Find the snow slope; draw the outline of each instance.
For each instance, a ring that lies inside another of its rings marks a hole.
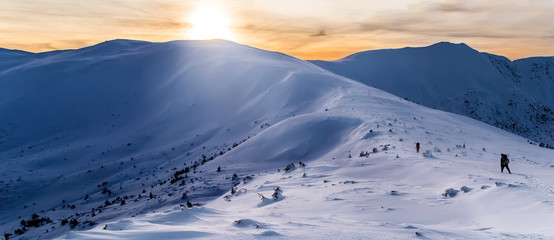
[[[125,40],[116,40],[81,49],[14,56],[2,60],[0,71],[0,160],[0,233],[13,233],[12,238],[113,239],[262,238],[351,239],[360,238],[393,239],[414,237],[431,238],[553,238],[554,232],[549,223],[554,216],[554,186],[552,150],[529,145],[526,139],[468,118],[424,107],[382,91],[333,74],[302,60],[225,41],[184,41],[153,43]],[[513,174],[499,173],[498,159],[501,152],[509,152]],[[48,217],[39,227],[28,226],[22,235],[14,234],[23,225]],[[415,153],[415,142],[421,142],[424,154]],[[285,166],[295,163],[295,169],[285,172]],[[277,186],[281,191],[272,198]],[[459,191],[456,196],[443,194]],[[361,158],[360,151],[370,152]]]
[[[361,52],[336,61],[311,61],[315,64],[337,74],[350,78],[408,99],[426,106],[464,115],[493,125],[545,144],[554,145],[554,101],[553,96],[554,84],[553,57],[533,58],[523,59],[512,62],[504,57],[479,52],[462,43],[456,44],[442,42],[427,47],[417,48],[390,49]]]

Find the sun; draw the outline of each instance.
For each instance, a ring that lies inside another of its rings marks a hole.
[[[199,40],[222,39],[236,41],[236,38],[231,29],[231,21],[227,14],[221,6],[213,2],[211,3],[206,3],[197,6],[193,12],[188,16],[188,21],[191,25],[191,29],[186,34],[186,38],[194,40]]]

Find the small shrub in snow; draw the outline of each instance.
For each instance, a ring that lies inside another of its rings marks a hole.
[[[464,187],[461,187],[460,191],[464,192],[465,193],[470,192],[472,189],[466,186],[462,186]]]
[[[273,199],[276,200],[282,197],[282,189],[281,191],[280,187],[276,187],[274,190],[274,193],[272,195]]]
[[[25,227],[24,227],[20,229],[17,229],[13,232],[17,235],[21,235],[25,233],[26,229]]]
[[[245,176],[247,177],[243,178],[243,180],[242,180],[244,184],[245,184],[253,179],[252,178],[251,176]]]
[[[296,167],[294,163],[289,163],[284,169],[285,172],[287,173],[296,169]]]
[[[442,195],[445,197],[455,197],[458,193],[459,191],[452,188],[448,188],[450,189],[446,189],[444,193]]]
[[[431,158],[433,157],[432,152],[429,150],[427,150],[422,153],[422,154],[424,157]]]
[[[234,224],[239,227],[250,227],[259,228],[259,225],[257,223],[250,219],[239,219],[234,221]]]
[[[53,222],[52,221],[51,219],[47,217],[43,217],[41,218],[35,213],[34,213],[31,218],[31,220],[25,221],[26,220],[21,220],[20,224],[24,227],[39,227],[45,224]]]
[[[373,148],[372,151],[373,153],[377,153],[378,151],[378,149],[377,148]]]
[[[257,193],[259,197],[262,202],[266,200],[265,196],[263,194],[259,193]]]
[[[299,165],[303,170],[303,176],[301,177],[306,177],[306,171],[305,166],[306,166],[303,162],[299,161]]]
[[[72,219],[69,223],[70,228],[72,228],[72,229],[76,227],[79,223],[78,220],[74,219]]]

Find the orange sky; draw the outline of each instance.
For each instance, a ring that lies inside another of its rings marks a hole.
[[[286,53],[304,59],[338,59],[359,51],[386,48],[399,48],[407,46],[426,46],[440,41],[463,42],[480,51],[506,56],[512,59],[535,56],[554,56],[554,0],[435,0],[431,1],[417,0],[211,0],[194,1],[178,0],[106,0],[84,1],[60,0],[18,0],[14,1],[3,1],[0,11],[0,47],[37,52],[73,48],[80,48],[108,40],[120,38],[161,42],[180,39],[199,39],[222,38],[264,49]]]

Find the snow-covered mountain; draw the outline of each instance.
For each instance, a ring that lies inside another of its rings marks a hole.
[[[310,63],[279,53],[265,51],[225,41],[182,41],[155,43],[125,40],[116,40],[81,49],[36,53],[0,50],[0,231],[6,238],[119,239],[150,239],[227,238],[240,239],[279,238],[306,239],[366,238],[393,239],[414,237],[431,238],[550,238],[554,236],[550,221],[554,216],[554,185],[552,151],[528,144],[526,139],[466,117],[431,109],[327,71]],[[499,172],[499,154],[509,152],[513,174]],[[421,154],[415,151],[415,142],[422,144]]]
[[[478,52],[466,45],[443,42],[426,47],[378,50],[357,53],[337,61],[310,61],[315,64],[337,74],[359,81],[429,107],[464,115],[493,125],[550,146],[554,146],[554,57],[542,57],[522,59],[513,62],[504,57]]]

